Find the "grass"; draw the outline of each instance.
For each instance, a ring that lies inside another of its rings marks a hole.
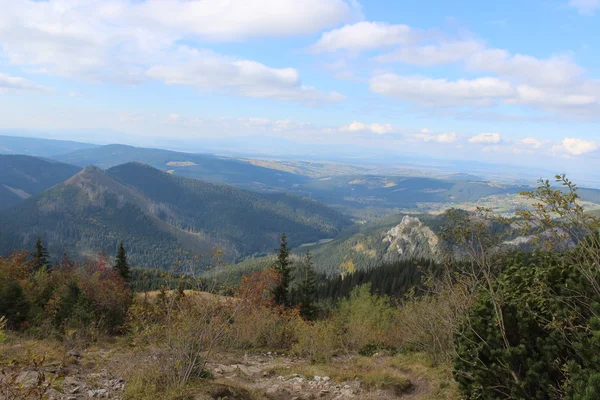
[[[373,358],[361,357],[357,357],[343,362],[335,362],[328,364],[303,364],[291,366],[277,366],[272,368],[267,372],[273,375],[280,375],[291,377],[296,374],[301,375],[310,380],[317,376],[327,376],[337,383],[347,382],[358,380],[367,388],[384,389],[392,389],[399,393],[406,391],[412,386],[411,382],[404,373],[392,369],[385,365],[376,363]]]
[[[452,366],[446,364],[438,365],[434,365],[429,357],[423,353],[410,353],[406,354],[400,354],[390,358],[385,361],[389,367],[403,371],[405,371],[411,375],[422,377],[426,379],[429,386],[427,394],[419,398],[421,400],[456,400],[460,399],[457,388],[452,375]]]
[[[260,393],[235,386],[228,382],[225,383],[202,379],[198,379],[189,383],[184,387],[176,388],[158,393],[151,387],[140,385],[128,385],[124,398],[126,400],[153,400],[157,398],[168,400],[212,400],[216,399],[239,400],[262,400],[266,398]]]
[[[407,391],[412,387],[417,393],[415,399],[424,400],[456,400],[460,398],[455,384],[452,377],[452,369],[450,365],[441,365],[435,366],[425,354],[419,353],[402,354],[391,357],[356,357],[344,360],[337,360],[329,364],[300,364],[291,366],[287,365],[276,366],[267,371],[272,375],[279,375],[290,378],[297,374],[309,379],[314,379],[315,376],[328,376],[336,383],[349,382],[358,379],[364,387],[374,389],[393,389],[398,395]],[[419,379],[418,385],[415,379]]]

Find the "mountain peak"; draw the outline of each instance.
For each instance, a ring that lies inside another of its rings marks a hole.
[[[85,167],[84,168],[80,173],[85,174],[104,173],[104,171],[100,168],[94,165],[89,165]]]

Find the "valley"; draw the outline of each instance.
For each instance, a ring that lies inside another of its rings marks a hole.
[[[533,203],[519,195],[532,187],[486,181],[479,177],[466,174],[448,174],[433,178],[416,168],[391,170],[400,175],[374,175],[375,167],[328,162],[244,159],[119,145],[98,146],[58,142],[47,147],[51,153],[59,149],[68,150],[65,154],[50,154],[51,160],[29,156],[0,155],[0,220],[5,228],[0,234],[0,253],[20,248],[30,248],[38,235],[47,241],[55,261],[65,252],[80,256],[113,252],[119,242],[126,239],[131,249],[131,261],[138,267],[167,269],[182,262],[182,254],[201,254],[204,268],[210,264],[211,254],[221,250],[227,263],[239,263],[250,257],[239,269],[263,264],[261,257],[267,255],[276,247],[278,234],[291,231],[290,244],[300,253],[308,247],[314,254],[321,273],[336,274],[345,268],[368,269],[383,262],[390,262],[408,258],[436,258],[434,251],[405,243],[405,250],[392,252],[385,243],[386,232],[402,225],[403,218],[410,215],[438,230],[445,211],[455,208],[473,211],[478,207],[486,207],[498,214],[509,216]],[[579,190],[584,208],[592,210],[600,209],[600,190],[583,188]],[[42,149],[49,141],[22,138],[15,149]],[[7,147],[16,139],[3,137]]]

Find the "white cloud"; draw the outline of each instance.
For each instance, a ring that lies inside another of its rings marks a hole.
[[[0,90],[8,89],[13,90],[18,90],[41,91],[50,91],[51,89],[47,87],[37,84],[27,79],[20,77],[15,77],[0,73]]]
[[[416,40],[417,33],[407,25],[392,25],[381,22],[371,22],[363,21],[353,24],[344,26],[340,28],[324,33],[321,37],[310,49],[315,52],[330,52],[340,50],[344,50],[356,52],[376,49],[412,43]]]
[[[483,43],[473,40],[466,40],[464,41],[444,42],[421,46],[415,46],[401,47],[391,52],[379,56],[374,59],[380,62],[399,62],[414,65],[425,66],[454,63],[464,60],[468,56],[484,49]]]
[[[377,123],[367,124],[356,121],[351,123],[340,128],[340,131],[345,132],[367,132],[374,133],[380,135],[386,134],[394,131],[394,127],[390,124],[385,124]]]
[[[458,136],[456,133],[452,133],[432,134],[427,132],[423,132],[416,134],[412,135],[413,138],[427,142],[448,143],[453,143],[458,140]]]
[[[374,76],[370,82],[370,90],[379,94],[416,102],[423,105],[434,106],[452,106],[469,105],[486,107],[494,105],[500,99],[514,95],[514,89],[510,83],[496,78],[486,77],[469,80],[463,79],[452,81],[445,79],[436,79],[418,76],[404,76],[389,73]]]
[[[528,137],[526,138],[521,140],[517,143],[536,149],[542,148],[543,142],[539,140],[532,137]]]
[[[568,153],[572,155],[580,155],[594,151],[600,149],[600,145],[596,142],[575,138],[565,138],[561,143],[562,148]]]
[[[470,138],[468,140],[469,143],[478,144],[497,144],[501,142],[502,140],[501,135],[498,133],[483,133],[478,135],[477,135]],[[496,150],[495,147],[494,150]]]
[[[40,1],[18,0],[0,0],[0,56],[12,64],[25,66],[37,72],[97,82],[112,82],[131,85],[140,83],[148,79],[147,70],[154,68],[154,74],[164,66],[163,62],[177,57],[180,42],[195,44],[210,41],[244,40],[256,37],[310,34],[359,16],[359,8],[353,0],[254,0],[173,0],[168,2],[160,0],[133,1],[125,0],[58,0]],[[299,84],[293,88],[281,86],[281,82],[290,77],[298,82],[295,69],[284,69],[271,70],[274,87],[270,88],[271,80],[263,80],[261,86],[252,88],[242,87],[232,92],[246,96],[292,99],[340,98],[336,95],[325,95],[313,88]],[[265,78],[267,66],[248,60],[238,60],[239,76],[257,74]],[[197,78],[188,77],[180,80],[192,80]],[[190,65],[180,68],[185,71]],[[211,85],[208,79],[204,85]]]
[[[292,68],[275,69],[254,61],[234,59],[217,54],[209,50],[198,50],[185,47],[181,47],[177,52],[177,56],[167,64],[153,66],[147,71],[147,75],[152,78],[161,80],[170,85],[186,85],[208,90],[230,93],[246,97],[263,98],[308,102],[339,101],[345,99],[341,94],[334,92],[326,93],[302,84],[298,71]]]
[[[552,90],[542,89],[527,85],[519,85],[517,88],[517,96],[508,102],[513,103],[522,103],[536,105],[543,107],[560,106],[592,106],[598,104],[598,98],[594,96],[583,93],[570,93],[558,90]]]
[[[466,64],[473,69],[494,72],[506,77],[514,78],[521,82],[545,86],[553,86],[568,85],[578,80],[583,74],[584,70],[567,57],[563,56],[555,56],[545,59],[540,59],[526,55],[517,54],[512,55],[505,50],[497,49],[487,49],[474,54],[469,57]]]
[[[593,15],[600,7],[600,0],[570,0],[568,4],[569,6],[577,9],[580,14],[587,15]]]

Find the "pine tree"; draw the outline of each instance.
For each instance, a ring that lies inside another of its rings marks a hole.
[[[121,242],[117,253],[116,260],[114,267],[121,277],[128,283],[130,282],[130,277],[131,277],[129,265],[127,260],[127,256],[126,251],[122,242]]]
[[[36,241],[35,248],[33,255],[32,264],[33,270],[36,272],[42,270],[50,271],[51,267],[49,259],[49,254],[47,250],[43,245],[41,238],[38,236]]]
[[[300,313],[302,317],[308,320],[313,320],[316,318],[318,310],[315,304],[316,300],[317,285],[311,255],[309,250],[307,250],[304,262],[300,270],[300,280],[298,290],[298,298],[300,305]]]
[[[290,252],[287,246],[287,242],[285,233],[282,233],[280,246],[278,253],[277,261],[272,268],[279,274],[280,280],[278,284],[273,291],[274,302],[279,305],[287,307],[290,305],[288,292],[291,278],[292,270],[291,265],[292,263],[289,258]]]

